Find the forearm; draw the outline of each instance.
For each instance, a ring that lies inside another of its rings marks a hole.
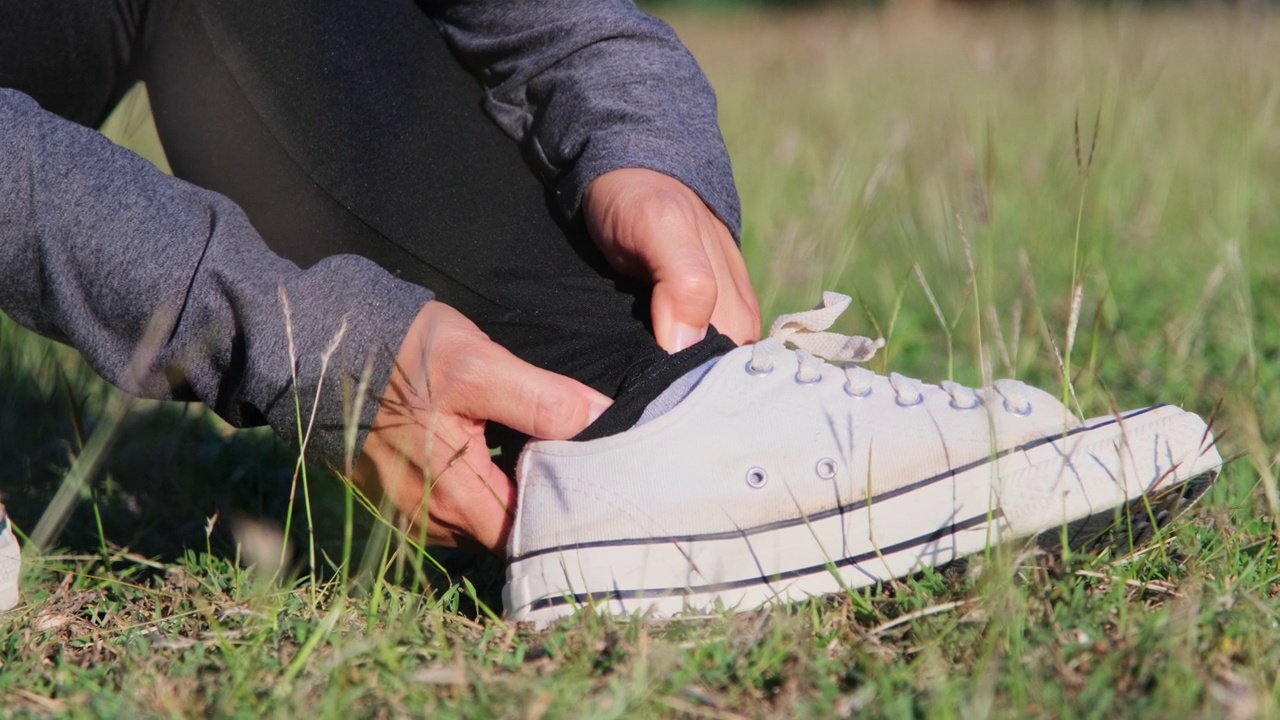
[[[304,425],[315,406],[318,418],[310,447],[329,462],[341,463],[344,453],[343,431],[357,380],[368,366],[369,390],[376,395],[386,384],[397,347],[430,292],[397,280],[366,259],[337,255],[305,271],[271,253],[231,201],[163,174],[138,157],[96,134],[41,111],[27,96],[0,89],[0,304],[0,308],[22,325],[75,346],[97,372],[126,391],[146,397],[203,401],[235,426],[269,423],[283,438],[298,440],[298,397]],[[368,427],[378,403],[367,397],[358,425]],[[341,332],[341,338],[325,366],[323,356]]]
[[[577,212],[585,186],[605,172],[624,167],[646,167],[674,177],[696,191],[737,237],[740,227],[740,208],[729,159],[717,124],[715,94],[692,56],[667,24],[638,10],[630,0],[530,0],[506,3],[486,0],[440,0],[424,3],[437,19],[456,52],[486,86],[486,110],[504,130],[518,140],[567,215]]]

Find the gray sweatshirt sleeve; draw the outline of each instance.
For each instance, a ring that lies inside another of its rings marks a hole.
[[[715,95],[699,66],[669,26],[637,9],[632,0],[522,0],[514,3],[489,0],[428,0],[422,4],[431,12],[462,61],[485,84],[485,108],[499,126],[519,142],[568,217],[577,212],[585,186],[601,174],[622,167],[643,167],[674,176],[697,193],[738,238],[740,230],[740,207],[728,155],[718,126]]]
[[[315,405],[317,414],[308,454],[341,467],[344,457],[344,421],[358,377],[371,362],[370,392],[360,416],[357,453],[391,372],[393,358],[413,318],[431,296],[428,291],[396,279],[367,259],[336,255],[305,271],[272,253],[232,201],[161,173],[143,159],[88,130],[44,112],[27,96],[0,88],[0,308],[23,326],[76,347],[96,371],[126,392],[152,398],[203,401],[234,426],[270,424],[281,437],[298,444],[298,395],[304,424]],[[345,331],[322,374],[322,357],[345,325]],[[287,297],[289,323],[281,297]]]

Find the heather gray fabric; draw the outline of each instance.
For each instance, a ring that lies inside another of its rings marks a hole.
[[[693,57],[667,24],[638,10],[632,0],[531,0],[524,2],[494,2],[490,0],[421,0],[464,63],[485,83],[485,108],[501,128],[521,142],[528,158],[553,190],[562,211],[570,218],[576,211],[587,183],[605,172],[624,167],[644,167],[673,176],[698,193],[737,237],[740,233],[740,206],[729,159],[718,125],[715,94]]]
[[[382,348],[369,389],[380,393],[409,318],[431,294],[394,282],[373,265],[344,255],[357,252],[443,295],[508,346],[533,363],[604,386],[619,399],[609,417],[588,430],[605,434],[623,429],[683,370],[733,345],[724,337],[671,359],[656,346],[628,294],[585,265],[573,243],[590,244],[579,222],[556,226],[538,185],[518,168],[522,186],[503,163],[474,168],[474,176],[497,175],[494,196],[531,197],[540,223],[526,223],[524,200],[500,202],[439,182],[450,201],[437,209],[416,197],[387,214],[393,196],[415,186],[353,136],[393,139],[403,151],[407,103],[372,103],[388,111],[377,118],[356,111],[312,112],[309,107],[336,107],[378,95],[352,92],[344,81],[402,96],[442,91],[438,102],[472,127],[488,126],[478,111],[479,89],[463,75],[461,96],[447,82],[413,94],[387,80],[415,76],[407,54],[366,54],[371,38],[390,48],[389,33],[425,30],[434,53],[462,77],[430,23],[439,27],[455,55],[485,86],[485,110],[519,145],[567,219],[575,216],[585,185],[602,173],[621,167],[646,167],[675,176],[698,193],[738,236],[740,211],[728,158],[716,121],[715,97],[701,71],[670,28],[625,0],[523,0],[519,2],[400,0],[367,7],[377,22],[355,22],[357,5],[280,2],[266,8],[233,0],[49,0],[38,5],[0,0],[0,84],[23,88],[56,114],[90,126],[99,123],[117,96],[148,69],[179,73],[152,87],[172,97],[203,93],[191,106],[223,136],[201,135],[203,126],[162,134],[178,174],[237,198],[275,251],[310,269],[304,272],[276,257],[231,261],[237,242],[205,259],[165,253],[192,241],[225,248],[217,236],[251,233],[242,214],[224,199],[178,184],[157,195],[141,188],[126,213],[115,190],[81,193],[65,184],[73,174],[93,171],[91,183],[105,183],[104,166],[129,175],[112,182],[157,187],[168,182],[134,159],[105,161],[111,146],[87,140],[7,96],[7,127],[32,126],[0,140],[4,233],[24,236],[0,250],[0,305],[21,321],[76,345],[100,372],[127,390],[156,397],[204,400],[237,426],[268,422],[287,440],[297,437],[276,285],[284,285],[293,302],[295,339],[304,354],[301,393],[310,399],[319,377],[317,360],[346,312],[364,316],[338,352],[342,378],[357,373],[369,352]],[[220,169],[181,163],[184,149],[227,158],[236,143],[253,148],[241,166],[256,176],[278,179],[267,159],[215,111],[229,106],[209,91],[208,77],[224,75],[239,87],[257,119],[287,153],[285,166],[307,173],[303,189],[322,188],[368,237],[300,214],[287,195],[218,175]],[[328,380],[312,448],[332,463],[341,460],[341,383]],[[126,368],[154,311],[172,314],[173,327],[145,372],[132,376]],[[220,54],[184,65],[156,49],[204,39],[205,32]],[[64,169],[37,145],[65,133],[85,145]],[[373,59],[366,73],[331,74],[326,57]],[[613,354],[584,369],[577,346],[598,347],[606,335]],[[40,195],[8,192],[26,174],[41,178]],[[196,18],[194,26],[163,22],[179,10]],[[398,222],[407,214],[430,219],[430,228]],[[420,152],[401,153],[412,165],[434,161]],[[447,123],[426,122],[422,134],[445,133]],[[480,216],[456,211],[467,201],[480,204]],[[380,301],[394,305],[385,318],[370,310]],[[413,273],[429,266],[446,268],[436,278]],[[461,302],[471,295],[484,296],[480,311]],[[581,319],[595,317],[595,334],[583,333]],[[27,228],[37,208],[51,220]],[[529,249],[521,256],[502,245],[514,241]],[[269,254],[253,236],[251,254]],[[214,341],[195,340],[205,324]],[[502,222],[476,223],[496,211]],[[199,282],[211,258],[211,281]],[[327,122],[333,132],[307,132]],[[196,239],[177,236],[196,227]],[[547,328],[559,316],[572,321]],[[90,241],[91,254],[74,245]]]
[[[526,157],[550,188],[566,217],[573,217],[587,183],[604,172],[623,167],[645,167],[676,177],[700,195],[738,238],[740,229],[740,208],[729,159],[717,122],[715,94],[695,61],[668,24],[639,10],[631,0],[403,0],[415,4],[435,21],[462,63],[486,86],[485,109],[502,129],[520,142]],[[177,4],[193,0],[42,0],[34,4],[20,0],[0,0],[0,85],[26,90],[52,111],[86,125],[98,125],[137,76],[137,50],[148,42],[149,25]],[[234,0],[201,0],[191,3],[205,19],[207,31],[222,50],[239,48],[241,37],[220,35],[225,22],[239,15],[254,16],[253,3]],[[324,40],[317,52],[342,53],[349,43],[367,41],[360,27]],[[249,31],[270,35],[278,29],[268,26],[250,26]],[[67,37],[99,51],[66,47]],[[293,65],[281,71],[306,71]]]
[[[390,375],[394,354],[414,316],[432,296],[428,290],[398,280],[369,260],[349,255],[333,256],[305,271],[269,251],[238,208],[226,198],[162,174],[149,163],[94,132],[46,113],[24,94],[0,89],[0,280],[0,308],[23,326],[76,347],[96,371],[127,392],[151,398],[203,401],[236,427],[269,423],[278,435],[297,444],[298,434],[295,388],[306,420],[318,395],[316,429],[308,446],[318,457],[340,466],[344,455],[343,428],[349,392],[368,364],[372,393],[382,392]],[[298,382],[292,383],[289,341],[281,292],[288,296]],[[346,330],[322,378],[321,357],[345,323]],[[376,411],[376,401],[364,403],[357,447]]]

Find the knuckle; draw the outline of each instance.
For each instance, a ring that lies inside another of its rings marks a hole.
[[[646,199],[644,211],[655,227],[672,232],[687,232],[698,227],[697,208],[686,194],[675,190],[663,189],[652,192]]]
[[[488,382],[489,364],[481,353],[464,346],[437,358],[439,373],[432,373],[431,395],[434,403],[449,405],[483,392]]]
[[[670,281],[672,293],[681,303],[699,307],[713,307],[717,304],[719,290],[715,275],[707,269],[695,268],[684,273]]]
[[[572,395],[564,392],[559,388],[549,388],[538,391],[532,410],[532,425],[535,435],[542,438],[553,438],[575,433],[580,420],[585,419],[585,413]]]

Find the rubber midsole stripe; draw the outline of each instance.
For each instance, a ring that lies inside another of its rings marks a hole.
[[[715,593],[798,578],[850,566],[924,546],[957,533],[979,527],[1002,517],[1001,512],[997,509],[935,530],[929,533],[888,546],[852,556],[836,559],[820,564],[770,575],[745,578],[728,582],[678,588],[644,589],[625,590],[616,588],[608,591],[565,594],[536,599],[528,607],[533,611],[571,604],[582,605],[601,602],[659,598],[707,593]]]

